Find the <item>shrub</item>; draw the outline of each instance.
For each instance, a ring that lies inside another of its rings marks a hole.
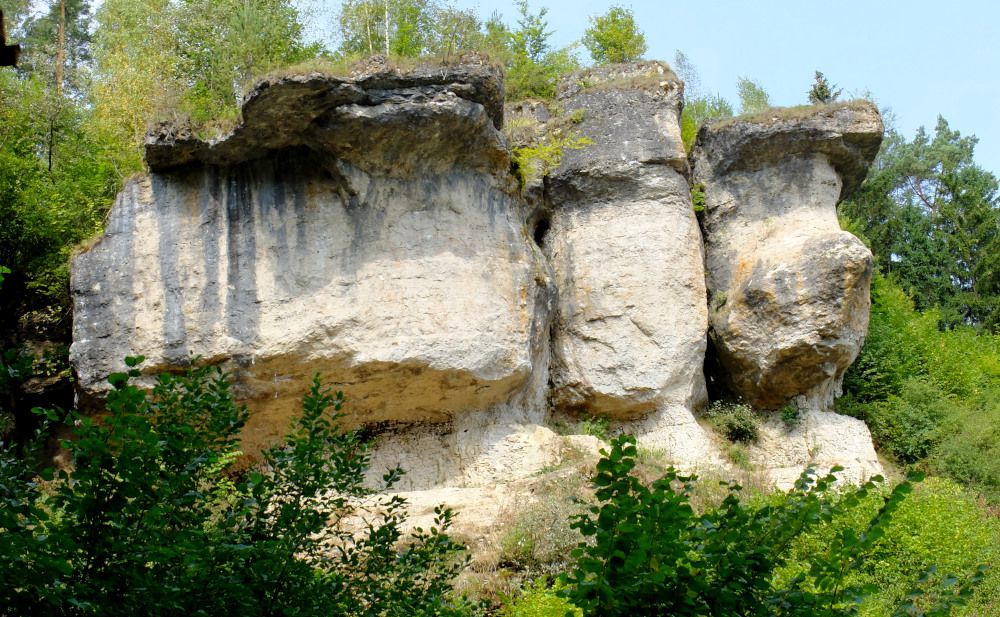
[[[862,615],[888,615],[903,601],[922,577],[943,581],[948,572],[972,572],[980,563],[995,564],[1000,556],[1000,522],[983,511],[972,492],[944,478],[929,478],[916,486],[912,495],[902,502],[885,529],[885,535],[875,542],[867,560],[848,575],[852,583],[872,590],[859,609]],[[795,539],[790,549],[791,559],[778,573],[778,578],[785,580],[807,569],[811,555],[823,550],[838,534],[861,532],[872,515],[878,512],[885,488],[863,498],[856,507],[846,510]],[[1000,601],[1000,573],[991,568],[982,584],[977,587],[969,604],[960,614],[979,615],[996,614]],[[915,598],[916,604],[926,604],[932,597]],[[935,571],[926,575],[936,565]]]
[[[937,311],[917,312],[910,298],[890,279],[877,275],[872,283],[873,302],[869,334],[858,360],[847,372],[844,381],[845,395],[838,403],[838,410],[865,420],[881,450],[906,464],[915,464],[950,477],[982,491],[992,500],[1000,499],[1000,336],[976,333],[971,327],[940,331]]]
[[[546,581],[543,577],[527,587],[517,599],[503,608],[500,612],[500,617],[583,617],[582,611],[574,606],[567,600],[557,595],[560,588],[558,584],[551,589],[546,585]]]
[[[612,441],[610,451],[604,451],[593,478],[599,503],[572,523],[587,539],[573,552],[574,564],[562,580],[567,587],[558,593],[588,614],[609,617],[620,615],[768,615],[852,615],[869,590],[847,576],[870,563],[874,549],[913,486],[909,480],[878,496],[877,511],[866,516],[859,530],[841,529],[810,554],[802,555],[804,564],[796,574],[781,580],[774,575],[794,557],[789,548],[797,536],[858,508],[878,488],[873,482],[837,494],[831,490],[836,480],[832,474],[817,479],[811,469],[804,473],[793,490],[774,503],[744,505],[739,498],[740,486],[729,485],[730,494],[719,507],[696,515],[688,499],[694,479],[671,471],[647,487],[632,474],[637,454],[634,437],[624,435]],[[940,593],[931,598],[928,614],[940,614],[967,601],[982,575],[976,574],[960,581],[956,578],[942,579]],[[914,597],[927,598],[923,588]]]
[[[585,510],[580,497],[583,481],[575,472],[546,479],[536,486],[537,500],[527,504],[520,503],[512,519],[504,525],[498,539],[500,564],[511,569],[524,571],[534,576],[555,574],[564,569],[570,552],[581,539],[579,532],[570,528],[571,517]]]
[[[608,441],[611,428],[610,421],[610,417],[606,415],[589,415],[580,421],[579,428],[581,433],[595,437],[603,441]]]
[[[792,428],[798,425],[801,420],[799,409],[793,404],[789,403],[782,407],[780,411],[780,418],[787,428]]]
[[[594,144],[593,140],[584,136],[580,136],[576,131],[556,129],[543,136],[533,144],[513,149],[512,160],[513,167],[522,187],[537,179],[546,176],[557,168],[560,164],[565,150],[578,150]]]
[[[750,406],[744,403],[724,401],[713,401],[705,413],[711,424],[732,442],[754,442],[758,439],[760,421]]]
[[[180,376],[162,375],[150,395],[128,383],[141,359],[128,358],[129,372],[111,375],[106,416],[98,420],[70,413],[75,438],[62,443],[73,456],[73,472],[36,478],[6,450],[0,460],[0,497],[6,505],[0,512],[0,579],[0,614],[121,615],[149,614],[334,615],[466,615],[468,607],[449,598],[451,579],[464,565],[459,546],[446,535],[452,514],[439,508],[436,526],[403,538],[404,500],[371,496],[361,483],[369,457],[358,433],[338,427],[343,395],[322,387],[317,377],[303,402],[303,411],[282,444],[263,452],[264,466],[239,473],[227,467],[236,456],[239,431],[247,418],[247,410],[234,404],[226,376],[219,369],[194,368]],[[363,525],[353,533],[347,524],[352,515],[363,515]],[[389,485],[401,473],[396,469],[384,478]]]

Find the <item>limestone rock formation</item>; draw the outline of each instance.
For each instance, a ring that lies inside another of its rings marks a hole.
[[[631,65],[599,67],[577,75],[563,84],[558,100],[564,114],[577,118],[576,130],[594,142],[590,147],[565,151],[559,167],[550,174],[544,191],[551,210],[550,228],[543,245],[552,265],[559,296],[553,334],[552,397],[553,405],[620,420],[640,420],[632,429],[644,434],[662,432],[651,440],[678,460],[704,460],[712,448],[691,411],[701,407],[707,397],[702,369],[707,321],[702,243],[685,176],[688,161],[678,132],[683,86],[665,63],[644,62]]]
[[[559,98],[566,114],[583,114],[576,130],[596,142],[590,147],[565,152],[560,166],[550,175],[546,193],[553,212],[544,245],[555,270],[559,299],[554,340],[553,396],[560,406],[577,407],[618,418],[633,418],[652,410],[665,395],[683,404],[704,396],[698,357],[703,357],[707,322],[700,232],[691,205],[688,185],[682,174],[687,160],[675,128],[679,125],[682,85],[662,63],[641,63],[625,73],[598,68],[576,77],[584,86],[573,83]]]
[[[860,183],[881,142],[882,124],[876,108],[866,101],[809,108],[767,111],[753,118],[724,121],[702,128],[694,149],[694,182],[704,185],[705,205],[704,222],[711,336],[727,379],[735,391],[757,407],[775,408],[798,396],[799,407],[829,409],[844,372],[857,355],[867,331],[872,255],[858,239],[840,229],[835,212],[838,200]]]
[[[283,433],[312,375],[318,373],[348,392],[351,421],[356,424],[446,422],[462,414],[508,404],[517,396],[526,397],[534,372],[544,373],[549,283],[538,253],[526,236],[516,182],[509,176],[509,154],[498,131],[501,84],[493,66],[465,66],[404,76],[389,70],[348,80],[312,74],[262,83],[244,105],[244,122],[227,137],[208,143],[163,127],[150,135],[147,152],[151,173],[128,183],[114,207],[104,239],[74,263],[75,327],[72,357],[83,393],[97,394],[125,355],[144,354],[148,373],[185,365],[193,356],[226,364],[234,373],[237,394],[252,407],[247,439],[257,445]]]
[[[475,504],[497,484],[522,479],[565,460],[594,457],[599,440],[570,432],[581,417],[602,414],[668,460],[686,468],[726,466],[714,436],[696,420],[707,398],[703,367],[709,329],[732,386],[759,407],[772,407],[794,397],[804,411],[802,426],[791,431],[769,422],[752,457],[780,483],[809,463],[841,463],[856,480],[879,470],[866,429],[857,421],[829,413],[829,402],[866,332],[871,256],[836,224],[834,207],[842,192],[860,181],[879,143],[878,113],[864,105],[832,106],[713,126],[702,133],[694,158],[694,177],[706,187],[705,243],[694,212],[679,124],[683,86],[665,64],[652,62],[592,69],[563,82],[556,105],[524,104],[513,115],[541,126],[513,139],[531,140],[555,127],[587,139],[590,146],[564,150],[558,163],[523,188],[512,170],[510,149],[503,134],[503,87],[498,69],[473,57],[455,66],[419,66],[403,73],[376,59],[350,77],[295,75],[263,81],[247,95],[241,124],[220,139],[204,140],[186,128],[159,124],[147,137],[149,172],[128,182],[111,212],[106,235],[73,262],[74,340],[71,352],[82,402],[98,401],[125,356],[143,354],[146,384],[158,371],[179,369],[196,356],[231,371],[236,396],[252,410],[243,448],[250,453],[284,432],[313,373],[346,392],[348,421],[377,435],[372,476],[398,464],[408,471],[398,490],[442,489]]]

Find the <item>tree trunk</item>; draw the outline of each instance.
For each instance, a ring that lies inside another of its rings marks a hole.
[[[389,15],[389,4],[388,0],[384,0],[384,5],[385,8],[384,13],[385,35],[385,54],[387,60],[390,54],[390,37],[389,28],[390,24]]]
[[[55,70],[55,90],[57,97],[62,93],[65,58],[65,0],[59,0],[59,6],[60,12],[58,32],[58,40]]]

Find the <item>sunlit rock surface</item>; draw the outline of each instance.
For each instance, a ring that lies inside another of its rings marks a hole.
[[[347,394],[347,422],[375,436],[371,482],[396,464],[408,471],[396,489],[458,496],[487,513],[478,496],[504,494],[497,486],[529,486],[533,477],[572,461],[593,460],[602,443],[582,430],[581,419],[606,416],[610,431],[633,431],[650,453],[686,469],[730,469],[720,439],[698,419],[707,397],[703,368],[709,332],[731,388],[761,408],[796,401],[805,419],[794,430],[769,421],[750,456],[762,474],[783,485],[807,464],[842,464],[852,480],[880,470],[864,424],[828,412],[844,370],[857,354],[867,326],[871,256],[857,240],[837,227],[834,207],[843,193],[861,181],[882,133],[877,111],[863,104],[833,106],[711,127],[703,132],[693,157],[695,181],[703,183],[707,206],[702,229],[692,209],[689,162],[679,136],[683,86],[665,64],[654,62],[590,69],[563,82],[557,102],[522,104],[511,117],[533,123],[524,143],[557,128],[584,142],[521,187],[503,132],[503,88],[500,70],[474,57],[450,66],[429,65],[399,71],[375,59],[349,77],[295,75],[263,81],[248,94],[241,124],[220,139],[204,140],[185,127],[157,124],[146,140],[150,172],[128,181],[112,210],[105,237],[73,260],[74,340],[71,352],[81,403],[96,407],[107,390],[105,379],[129,355],[145,355],[143,385],[159,372],[180,370],[194,359],[220,364],[232,374],[234,394],[252,410],[242,448],[250,455],[284,434],[314,373]]]

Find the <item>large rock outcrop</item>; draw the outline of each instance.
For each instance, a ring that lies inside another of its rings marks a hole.
[[[208,143],[165,126],[150,135],[146,151],[151,173],[128,183],[113,210],[104,239],[74,263],[75,329],[72,357],[83,393],[97,394],[125,355],[144,353],[149,374],[186,364],[193,356],[226,364],[234,373],[237,394],[252,407],[247,439],[255,446],[283,433],[312,375],[318,372],[348,392],[350,417],[354,424],[446,422],[463,413],[488,409],[525,397],[534,372],[544,373],[549,284],[538,252],[526,236],[517,185],[509,175],[509,154],[499,131],[502,90],[495,67],[468,65],[402,75],[388,69],[347,80],[312,74],[264,82],[255,89],[244,106],[244,122],[228,136]]]
[[[558,101],[563,113],[577,119],[575,131],[594,142],[587,148],[567,150],[545,185],[545,196],[551,211],[551,224],[543,245],[555,272],[558,301],[553,335],[552,398],[554,406],[636,422],[630,429],[655,434],[652,439],[677,461],[712,459],[710,442],[691,412],[705,404],[706,392],[702,368],[707,320],[702,242],[686,179],[687,159],[679,131],[683,86],[666,64],[646,62],[623,66],[600,67],[579,74],[564,83]]]
[[[784,484],[807,463],[844,464],[856,480],[879,470],[865,426],[827,411],[844,369],[856,355],[866,328],[871,257],[861,244],[837,228],[834,207],[842,192],[859,182],[878,145],[880,123],[873,108],[851,104],[714,125],[700,135],[693,176],[704,185],[706,242],[692,207],[688,160],[679,136],[683,86],[664,63],[650,62],[592,69],[563,82],[556,106],[522,105],[516,113],[542,126],[529,140],[553,130],[584,138],[589,146],[564,150],[559,161],[521,189],[503,133],[503,85],[497,68],[473,58],[453,66],[419,66],[402,73],[376,60],[349,78],[312,73],[262,81],[246,98],[241,124],[224,137],[207,141],[176,125],[157,125],[146,141],[150,172],[127,183],[113,208],[105,237],[73,261],[74,361],[82,401],[98,401],[106,391],[104,379],[128,355],[145,354],[145,384],[161,370],[176,370],[198,357],[231,371],[236,395],[252,409],[243,448],[250,453],[284,433],[313,374],[348,393],[348,421],[378,434],[372,476],[396,464],[409,470],[400,490],[465,489],[472,500],[497,483],[523,479],[568,457],[592,456],[601,444],[590,435],[556,435],[584,416],[604,416],[668,460],[685,467],[726,466],[715,436],[697,420],[707,398],[703,367],[709,330],[731,387],[761,408],[796,399],[804,421],[793,431],[768,421],[753,460],[771,479]]]
[[[775,408],[798,396],[800,406],[829,409],[844,372],[857,355],[867,331],[872,257],[865,245],[837,224],[836,206],[841,197],[860,183],[881,142],[882,124],[876,108],[866,101],[809,108],[767,111],[754,118],[724,121],[702,128],[694,148],[694,182],[702,184],[705,198],[704,226],[712,340],[731,388],[757,407]]]

